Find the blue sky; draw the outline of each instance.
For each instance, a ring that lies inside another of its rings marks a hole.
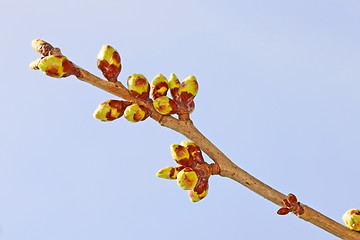
[[[196,75],[200,86],[192,119],[197,127],[229,157],[241,167],[261,180],[285,194],[292,192],[298,196],[299,201],[340,222],[343,213],[350,208],[360,208],[358,185],[359,167],[360,123],[360,44],[360,3],[356,1],[171,1],[73,1],[50,2],[1,0],[0,5],[1,50],[0,63],[1,83],[0,94],[2,114],[0,120],[0,240],[79,239],[144,239],[198,237],[210,239],[289,239],[338,239],[324,231],[291,215],[277,216],[278,207],[231,180],[215,176],[211,177],[209,195],[198,204],[190,203],[186,193],[173,182],[156,178],[155,174],[161,167],[174,165],[168,146],[186,139],[177,133],[161,127],[152,120],[134,124],[122,119],[109,123],[99,122],[91,116],[98,104],[114,97],[74,78],[53,79],[28,68],[28,64],[38,56],[31,48],[31,40],[41,38],[61,48],[63,53],[75,63],[100,76],[96,66],[96,55],[103,44],[110,44],[119,51],[124,66],[119,78],[123,83],[131,73],[141,73],[151,80],[158,72],[168,76],[173,72],[182,80],[189,75]]]

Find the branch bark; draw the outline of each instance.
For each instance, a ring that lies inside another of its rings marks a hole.
[[[164,116],[158,113],[153,107],[151,100],[148,101],[136,98],[132,96],[126,87],[119,82],[109,82],[98,77],[79,67],[79,73],[76,77],[80,80],[91,84],[103,90],[130,102],[146,106],[150,111],[150,117],[157,121],[161,125],[180,133],[193,142],[219,166],[220,170],[220,176],[229,178],[241,184],[261,196],[281,207],[284,207],[283,200],[287,196],[272,188],[251,175],[239,167],[234,163],[211,142],[195,127],[192,121],[188,119],[182,120],[177,119],[171,116]],[[313,224],[342,239],[353,240],[360,240],[360,232],[355,232],[322,214],[311,208],[301,203],[303,210],[300,214],[295,214],[300,218]],[[44,55],[41,51],[37,51]]]

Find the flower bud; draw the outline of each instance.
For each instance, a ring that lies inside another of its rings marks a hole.
[[[49,53],[53,48],[54,47],[50,44],[44,41],[39,39],[36,39],[32,41],[32,46],[35,51],[43,55],[43,56],[47,56]]]
[[[189,152],[186,147],[182,146],[178,144],[172,144],[170,147],[172,157],[177,163],[184,166],[189,167],[193,164],[193,160]]]
[[[193,190],[189,190],[189,196],[191,201],[193,202],[197,202],[201,200],[207,196],[208,192],[208,190],[206,190],[201,193],[199,193],[192,189]]]
[[[98,119],[102,121],[112,121],[116,119],[121,117],[124,113],[126,107],[130,105],[131,103],[125,101],[113,100],[108,100],[100,104],[93,114],[94,118]]]
[[[194,162],[201,163],[205,162],[204,161],[202,154],[202,153],[199,147],[193,143],[188,141],[182,141],[181,144],[182,146],[186,147],[188,151],[192,157]]]
[[[172,98],[176,101],[178,101],[179,96],[179,92],[180,82],[177,77],[173,72],[170,77],[168,82],[170,91]]]
[[[97,56],[97,65],[99,69],[100,69],[107,80],[111,82],[116,82],[122,67],[121,63],[121,59],[119,54],[114,48],[109,45],[103,45],[100,51]]]
[[[192,168],[188,167],[186,167],[178,173],[177,178],[177,182],[180,187],[185,190],[189,190],[194,188],[195,187],[198,180],[197,174],[196,173]]]
[[[190,190],[189,193],[190,200],[193,202],[197,202],[201,200],[202,199],[207,196],[209,184],[208,183],[208,178],[199,178],[195,187],[193,188],[195,189]]]
[[[159,74],[152,80],[151,85],[151,93],[152,97],[154,100],[162,96],[166,96],[168,89],[168,81],[165,76],[161,75],[163,74]]]
[[[141,105],[135,104],[133,104],[125,108],[124,116],[128,121],[133,122],[137,122],[145,120],[149,115],[147,108]]]
[[[155,175],[158,177],[168,179],[176,179],[178,174],[184,168],[183,166],[173,167],[169,166],[162,169]]]
[[[193,76],[189,76],[181,82],[179,89],[179,95],[181,103],[185,104],[183,105],[188,105],[193,100],[196,95],[198,91],[198,84],[196,78]]]
[[[140,74],[133,74],[128,78],[127,83],[127,85],[130,92],[133,96],[144,99],[149,97],[150,87],[148,82],[144,75]]]
[[[78,76],[79,72],[79,71],[72,62],[71,62],[64,56],[60,55],[54,56],[55,55],[51,55],[41,59],[38,64],[38,68],[47,75],[53,77],[59,78],[64,77],[66,77],[70,75],[74,75]]]
[[[350,209],[343,215],[342,219],[347,226],[351,229],[356,231],[360,231],[360,210],[356,209]]]
[[[157,98],[153,101],[153,105],[156,111],[163,115],[168,115],[176,113],[178,109],[177,110],[177,106],[174,100],[171,99],[166,96],[162,96]]]

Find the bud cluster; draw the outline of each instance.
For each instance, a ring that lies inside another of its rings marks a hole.
[[[188,191],[191,202],[197,202],[206,197],[208,192],[208,180],[211,175],[219,173],[219,168],[214,164],[209,164],[204,161],[200,148],[193,143],[188,141],[184,141],[180,144],[174,144],[170,146],[171,154],[173,158],[179,165],[176,167],[166,167],[160,170],[157,174],[157,176],[162,178],[169,179],[176,179],[179,186],[183,189]]]
[[[304,212],[304,210],[300,203],[297,199],[295,195],[290,193],[291,194],[288,194],[287,198],[282,200],[284,207],[280,208],[277,212],[277,214],[281,215],[285,215],[291,212],[297,215],[302,215]]]
[[[152,101],[149,99],[150,93],[153,99],[152,103],[155,110],[159,113],[164,116],[178,113],[179,108],[186,106],[188,113],[192,112],[194,108],[194,102],[193,100],[197,92],[198,84],[194,76],[190,76],[180,83],[176,75],[172,73],[169,81],[161,74],[157,74],[150,84],[144,75],[134,73],[127,78],[127,87],[131,95],[145,102]],[[120,57],[116,57],[118,54],[110,45],[104,45],[98,56],[98,66],[109,81],[117,81],[116,78],[121,69]],[[132,122],[137,122],[145,120],[150,114],[149,109],[143,105],[127,103],[123,112],[126,119]],[[109,100],[99,105],[94,114],[94,117],[103,121],[110,121],[122,116],[122,114],[118,115],[114,113],[111,113],[112,109],[105,103],[116,100]],[[117,63],[118,71],[116,75],[113,71],[108,69],[116,69],[110,67],[116,65]],[[172,98],[167,97],[166,95],[169,89]],[[103,116],[111,116],[110,118]]]
[[[190,76],[184,79],[181,83],[174,73],[172,73],[168,81],[162,74],[158,74],[153,80],[151,84],[151,94],[154,100],[153,104],[156,111],[163,115],[168,115],[176,113],[181,114],[180,109],[185,109],[190,114],[194,109],[195,105],[193,100],[196,95],[198,91],[198,84],[196,79],[194,76]],[[165,96],[170,89],[171,98]]]

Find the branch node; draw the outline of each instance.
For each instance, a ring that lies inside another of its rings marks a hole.
[[[280,208],[277,212],[277,214],[281,215],[285,215],[291,212],[296,215],[298,216],[303,214],[304,213],[304,209],[301,205],[299,201],[298,203],[296,196],[295,195],[290,193],[289,195],[288,193],[287,199],[282,199],[282,204],[283,202],[284,207]]]

